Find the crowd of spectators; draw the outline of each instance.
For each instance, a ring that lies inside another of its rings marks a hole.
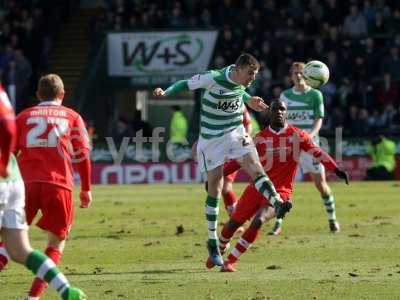
[[[34,92],[39,75],[47,70],[49,66],[49,53],[51,46],[52,37],[57,33],[62,24],[63,19],[69,11],[70,5],[77,1],[71,0],[60,1],[44,0],[0,0],[0,81],[7,91],[14,107],[19,112],[28,105]]]
[[[232,63],[241,52],[250,52],[260,59],[262,67],[257,81],[252,91],[268,100],[278,96],[281,90],[290,86],[288,70],[293,61],[307,61],[311,59],[317,59],[325,62],[331,70],[331,80],[321,89],[324,94],[327,115],[324,123],[323,132],[328,135],[336,126],[344,126],[345,134],[351,136],[364,136],[378,130],[383,130],[390,134],[395,134],[400,128],[400,56],[400,2],[395,0],[351,0],[347,1],[329,0],[223,0],[219,1],[205,0],[146,1],[136,0],[107,0],[108,7],[91,22],[92,33],[100,33],[108,30],[117,31],[123,30],[196,29],[219,29],[219,35],[212,62],[211,68],[219,68]]]

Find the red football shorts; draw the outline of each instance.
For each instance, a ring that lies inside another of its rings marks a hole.
[[[231,216],[231,219],[238,223],[242,224],[253,217],[260,208],[265,205],[269,204],[268,200],[260,193],[257,190],[253,185],[248,185],[242,194],[238,202],[234,211]]]
[[[224,177],[224,179],[228,180],[229,181],[234,182],[236,177],[238,173],[238,171],[236,171]]]
[[[234,211],[231,216],[231,219],[240,224],[242,224],[251,219],[257,212],[260,208],[266,205],[270,205],[269,200],[264,197],[252,184],[249,184],[243,192],[238,202]],[[285,193],[279,193],[283,201],[289,201],[289,196]]]
[[[42,216],[36,224],[39,228],[53,233],[61,239],[65,239],[71,229],[73,218],[73,205],[72,192],[69,190],[53,184],[37,182],[25,183],[26,195],[25,208],[27,221],[30,226],[37,213],[40,209]]]

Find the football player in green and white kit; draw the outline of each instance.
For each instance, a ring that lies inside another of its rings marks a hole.
[[[188,80],[180,80],[165,90],[157,87],[152,94],[159,97],[172,95],[182,91],[202,89],[200,120],[200,134],[197,146],[198,163],[202,172],[206,172],[208,187],[208,194],[205,205],[206,218],[208,225],[208,238],[207,247],[210,254],[205,265],[210,268],[215,265],[222,266],[223,262],[218,246],[217,227],[220,200],[223,183],[223,165],[226,160],[235,159],[239,162],[244,170],[251,176],[255,186],[263,195],[269,199],[277,214],[283,216],[290,209],[289,205],[284,204],[261,166],[258,155],[251,137],[246,133],[242,120],[243,116],[244,102],[252,109],[259,111],[266,110],[268,107],[260,97],[255,96],[251,97],[245,90],[253,82],[260,67],[259,63],[251,54],[241,54],[233,65],[217,70],[212,70],[205,73],[196,75]]]
[[[284,90],[279,98],[287,104],[288,118],[288,122],[308,132],[317,145],[319,142],[319,131],[322,125],[322,121],[324,116],[324,106],[322,92],[307,85],[303,77],[303,72],[305,64],[301,62],[295,62],[291,65],[290,74],[291,79],[294,84],[292,88]],[[320,194],[328,216],[330,232],[335,233],[340,231],[339,224],[336,219],[335,200],[331,190],[326,180],[325,170],[323,165],[315,161],[310,154],[302,152],[300,156],[300,166],[303,173],[310,173],[313,180]],[[270,234],[277,235],[281,233],[282,219],[278,219]]]

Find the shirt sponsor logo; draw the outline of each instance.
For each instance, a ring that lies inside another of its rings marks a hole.
[[[313,120],[314,118],[312,111],[308,111],[304,110],[306,111],[289,111],[288,114],[288,120],[295,121],[300,121]]]
[[[225,112],[234,112],[238,110],[240,106],[240,100],[236,100],[232,101],[219,101],[218,104],[217,109],[221,110]]]

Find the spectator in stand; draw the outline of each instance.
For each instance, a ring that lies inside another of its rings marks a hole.
[[[134,119],[131,123],[131,126],[135,135],[138,131],[142,130],[143,132],[143,136],[146,137],[151,137],[152,135],[152,130],[153,130],[150,124],[142,119],[142,114],[141,110],[136,110],[134,113]]]
[[[389,104],[385,106],[381,115],[381,118],[384,132],[388,133],[389,134],[397,134],[396,130],[397,130],[396,124],[397,118],[397,112],[395,108],[394,108],[392,104]]]
[[[393,13],[393,16],[389,24],[390,31],[393,33],[399,33],[400,31],[400,7],[399,7],[395,9]]]
[[[381,57],[380,51],[375,47],[375,43],[373,38],[369,37],[365,39],[363,43],[364,43],[365,47],[362,52],[362,56],[364,57],[367,71],[367,77],[371,78],[376,77],[380,70],[379,69],[379,65]]]
[[[131,138],[135,135],[127,119],[123,117],[120,117],[117,121],[116,125],[112,133],[112,135],[115,145],[119,147],[124,140],[124,138]]]
[[[346,136],[356,137],[360,137],[364,134],[363,129],[364,124],[360,124],[359,115],[360,111],[358,107],[354,104],[350,106],[349,111],[346,122],[345,128],[345,132],[344,132]]]
[[[375,14],[375,17],[372,24],[369,28],[369,32],[373,35],[378,35],[376,36],[385,35],[388,31],[388,29],[386,24],[386,20],[385,20],[381,11],[377,11]]]
[[[367,22],[367,27],[368,25],[369,29],[374,22],[375,18],[375,14],[376,12],[374,6],[373,7],[370,0],[364,0],[363,2],[363,6],[361,12]]]
[[[391,140],[386,138],[384,135],[381,134],[376,137],[368,144],[367,149],[367,153],[371,156],[372,160],[372,165],[367,171],[367,176],[364,180],[390,180],[394,179],[394,174],[396,166],[395,153],[396,155],[396,144]]]
[[[360,13],[357,5],[354,4],[350,6],[350,14],[346,16],[344,22],[343,27],[343,31],[345,35],[351,38],[358,38],[366,36],[368,32],[367,29],[367,23],[364,16]]]
[[[399,48],[396,46],[391,46],[389,51],[389,55],[385,57],[383,62],[382,67],[383,72],[389,72],[393,79],[399,80],[400,78],[400,63]]]
[[[3,9],[3,14],[0,18],[0,49],[5,49],[0,56],[0,69],[2,69],[7,91],[12,95],[17,105],[18,111],[24,108],[25,102],[29,101],[34,91],[32,83],[36,83],[39,75],[48,69],[48,58],[51,36],[57,32],[57,28],[61,27],[60,17],[67,16],[72,3],[77,1],[73,0],[55,1],[36,1],[32,0],[16,1],[7,0],[9,1],[0,1]]]
[[[382,106],[386,106],[390,104],[394,104],[398,105],[399,103],[400,92],[398,83],[393,81],[389,72],[385,72],[383,78],[383,82],[382,82],[377,86],[376,91],[376,97],[378,104]]]
[[[17,101],[17,91],[16,84],[17,80],[16,73],[16,64],[14,60],[10,61],[6,70],[5,79],[5,80],[7,84],[7,91],[9,95],[10,99],[10,101],[15,111],[17,110],[17,107],[21,108],[21,106]]]
[[[16,93],[17,113],[23,109],[28,104],[27,100],[29,97],[30,85],[30,81],[32,74],[32,69],[30,63],[24,55],[21,49],[17,49],[14,51],[15,69],[15,77]]]

